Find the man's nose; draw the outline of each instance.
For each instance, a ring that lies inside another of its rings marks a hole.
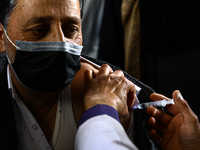
[[[65,41],[65,37],[63,31],[62,32],[62,27],[60,26],[56,26],[52,27],[51,31],[48,38],[49,38],[50,41]]]

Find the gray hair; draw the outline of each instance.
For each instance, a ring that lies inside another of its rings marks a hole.
[[[7,27],[9,19],[9,17],[12,12],[15,8],[16,4],[16,1],[14,0],[0,0],[0,21],[5,28]]]

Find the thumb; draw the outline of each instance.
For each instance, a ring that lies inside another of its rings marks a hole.
[[[195,116],[194,112],[192,111],[187,102],[187,101],[184,100],[181,94],[177,89],[175,92],[174,90],[172,97],[173,95],[173,97],[175,104],[179,111],[182,115],[184,122],[187,120],[187,121],[191,119],[191,118]]]
[[[138,98],[136,97],[135,92],[129,92],[127,95],[127,104],[130,109],[132,106],[133,106],[135,101],[138,101],[136,99]]]
[[[86,84],[90,82],[93,78],[93,71],[91,70],[85,70],[84,73],[85,82]]]

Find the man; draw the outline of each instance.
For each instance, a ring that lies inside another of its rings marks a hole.
[[[0,29],[0,52],[6,55],[8,63],[5,60],[1,69],[0,83],[1,119],[1,141],[0,145],[1,149],[17,149],[16,146],[20,149],[74,149],[74,141],[77,128],[76,125],[83,113],[90,108],[98,107],[109,110],[115,108],[125,125],[129,123],[129,118],[127,104],[131,106],[134,101],[135,89],[133,84],[125,78],[121,71],[114,71],[107,65],[103,65],[99,71],[85,63],[81,63],[81,70],[76,74],[80,67],[79,59],[82,42],[81,23],[80,4],[78,0],[36,0],[32,1],[26,0],[5,0],[0,3],[1,8],[0,11],[1,20]],[[84,96],[84,71],[88,87]]]

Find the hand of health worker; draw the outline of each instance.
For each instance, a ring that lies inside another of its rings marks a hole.
[[[164,150],[196,150],[200,149],[200,128],[199,121],[197,117],[193,112],[186,101],[183,98],[180,92],[178,91],[174,91],[172,96],[176,105],[172,105],[166,106],[167,110],[174,116],[171,116],[165,113],[164,112],[153,107],[152,106],[148,107],[147,112],[150,116],[152,116],[148,121],[149,125],[153,128],[149,133],[150,138],[155,142],[159,144]],[[162,95],[158,94],[153,94],[149,97],[154,101],[159,100],[166,98]]]
[[[124,77],[124,75],[122,71],[114,71],[107,65],[102,65],[99,71],[99,73],[94,76],[93,72],[90,70],[86,70],[84,74],[85,78],[86,89],[84,98],[85,106],[86,110],[94,106],[99,104],[103,104],[108,105],[115,108],[118,112],[120,118],[121,117],[126,116],[128,113],[128,108],[127,106],[131,107],[133,105],[135,97],[135,88],[134,84]]]

